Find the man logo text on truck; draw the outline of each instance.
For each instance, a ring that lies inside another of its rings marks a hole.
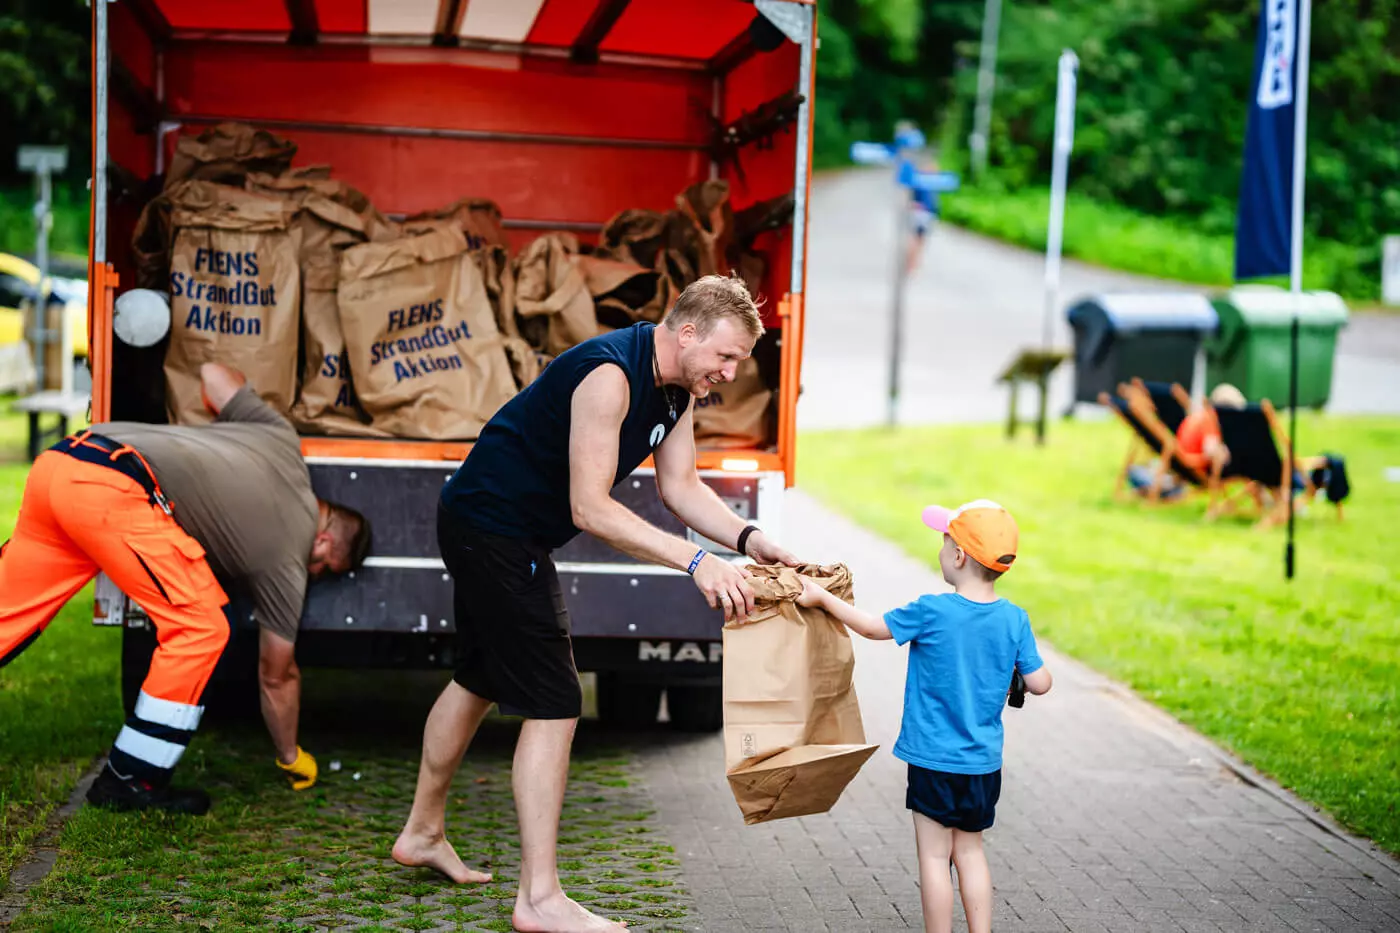
[[[673,650],[671,641],[654,642],[643,640],[639,642],[638,657],[639,661],[690,662],[717,664],[722,662],[722,642],[709,642],[707,655],[698,642],[683,642],[678,649]]]

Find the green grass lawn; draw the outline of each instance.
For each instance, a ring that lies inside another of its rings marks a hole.
[[[0,893],[6,888],[9,874],[54,809],[66,800],[83,771],[112,741],[122,722],[119,682],[120,637],[117,631],[93,627],[91,587],[67,605],[44,633],[19,659],[0,671]],[[29,466],[24,457],[24,418],[9,413],[10,398],[0,398],[0,542],[10,538]]]
[[[1028,609],[1039,636],[1060,650],[1118,679],[1390,852],[1400,853],[1400,576],[1400,484],[1385,480],[1385,467],[1400,467],[1400,419],[1301,416],[1299,451],[1344,454],[1353,490],[1341,524],[1325,502],[1312,504],[1297,522],[1298,572],[1291,584],[1283,579],[1284,531],[1256,529],[1243,518],[1203,523],[1204,500],[1154,508],[1113,499],[1111,491],[1129,434],[1113,421],[1054,423],[1044,449],[1025,439],[1011,444],[995,426],[811,433],[801,437],[799,485],[935,567],[940,540],[919,521],[923,505],[990,497],[1009,507],[1021,527],[1021,558],[1000,587],[1003,594]]]

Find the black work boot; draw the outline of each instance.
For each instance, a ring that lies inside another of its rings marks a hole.
[[[116,774],[109,764],[104,766],[87,793],[87,800],[94,805],[125,811],[137,811],[153,809],[176,813],[203,815],[209,810],[211,801],[207,793],[198,789],[157,786],[135,777],[124,779]]]

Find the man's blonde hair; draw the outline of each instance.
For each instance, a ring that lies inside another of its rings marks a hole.
[[[763,335],[764,329],[757,305],[741,278],[721,275],[708,275],[699,279],[684,289],[663,321],[664,326],[673,331],[678,331],[683,324],[692,323],[701,339],[708,337],[720,319],[726,317],[733,319],[755,340]]]

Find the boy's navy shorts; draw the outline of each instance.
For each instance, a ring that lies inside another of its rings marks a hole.
[[[968,832],[980,832],[992,827],[1001,787],[1001,770],[981,775],[968,775],[930,770],[909,764],[906,807],[944,826]]]

